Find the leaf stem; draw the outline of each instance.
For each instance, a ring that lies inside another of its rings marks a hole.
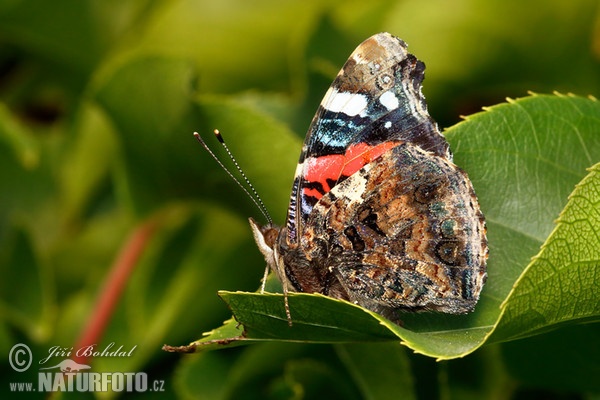
[[[92,346],[96,348],[112,316],[125,287],[141,255],[152,238],[157,226],[157,218],[149,218],[134,229],[118,254],[111,267],[88,320],[76,343],[75,349],[79,350],[84,347]],[[88,362],[90,357],[86,355],[74,356],[76,362],[84,364]]]

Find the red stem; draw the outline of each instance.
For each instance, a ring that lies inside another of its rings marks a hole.
[[[75,354],[79,349],[93,345],[96,349],[112,316],[128,280],[145,248],[152,236],[156,228],[156,222],[155,218],[151,218],[140,225],[132,232],[111,267],[105,282],[85,327],[79,336],[74,351],[73,357],[76,362],[84,364],[89,363],[89,356]]]

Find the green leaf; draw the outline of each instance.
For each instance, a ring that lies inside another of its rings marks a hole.
[[[152,55],[134,58],[125,63],[114,66],[114,70],[106,70],[98,76],[96,98],[114,123],[125,154],[116,160],[120,167],[116,176],[120,193],[137,211],[150,212],[164,205],[165,201],[200,198],[230,204],[232,210],[256,213],[254,208],[241,209],[238,196],[241,192],[195,140],[192,133],[197,130],[217,153],[222,153],[220,144],[211,136],[215,128],[220,129],[240,163],[250,177],[258,177],[252,180],[267,200],[267,206],[272,201],[284,204],[288,196],[289,179],[281,170],[294,174],[295,158],[290,155],[298,151],[300,142],[291,131],[261,110],[255,99],[239,100],[225,96],[198,96],[194,99],[191,94],[195,73],[188,61]],[[271,163],[256,163],[256,159],[276,161],[279,168],[273,169]],[[129,93],[136,93],[138,101],[131,101]],[[159,82],[152,86],[147,82]],[[220,159],[227,160],[227,154]],[[249,153],[248,148],[256,149]]]
[[[292,315],[293,328],[290,329],[285,312],[283,296],[278,294],[265,294],[233,292],[220,292],[220,295],[233,311],[237,321],[244,321],[245,334],[246,338],[268,338],[300,341],[329,343],[334,342],[389,340],[395,337],[380,323],[383,319],[375,314],[362,308],[343,301],[316,294],[290,294],[288,299]]]
[[[501,347],[501,359],[511,376],[531,387],[540,387],[563,391],[585,391],[593,393],[600,393],[600,381],[594,377],[600,376],[600,346],[598,342],[600,335],[600,324],[580,324],[553,331],[546,334],[505,343]]]
[[[15,159],[21,167],[31,169],[35,167],[39,164],[39,144],[33,138],[30,132],[23,127],[9,111],[5,104],[0,104],[0,145],[10,151]]]
[[[75,73],[81,78],[89,73],[105,54],[110,45],[119,39],[143,12],[145,7],[140,1],[128,2],[92,2],[66,1],[49,6],[44,0],[29,0],[23,1],[2,2],[0,6],[0,24],[3,38],[10,43],[17,43],[29,53],[33,53],[38,58],[46,61],[45,65],[47,69],[59,67],[61,74],[68,78]]]
[[[396,399],[411,400],[416,398],[410,362],[404,348],[395,343],[370,343],[364,344],[340,345],[336,346],[337,353],[359,387],[364,399]]]
[[[115,126],[123,153],[114,161],[119,167],[115,177],[121,198],[125,203],[129,202],[133,209],[143,215],[156,210],[166,200],[177,196],[182,190],[177,179],[189,164],[181,161],[190,161],[192,156],[183,157],[181,150],[186,148],[184,140],[193,145],[192,129],[180,127],[186,119],[191,105],[191,95],[194,72],[189,62],[183,60],[152,55],[138,57],[98,74],[95,84],[95,99],[104,109]],[[134,93],[135,100],[131,100]]]
[[[186,398],[225,399],[224,395],[227,385],[229,366],[219,355],[219,353],[211,352],[206,352],[201,354],[193,355],[184,358],[177,368],[175,375],[175,380],[173,384],[180,398]]]
[[[0,284],[0,317],[11,322],[26,332],[30,340],[38,341],[47,339],[51,331],[51,320],[54,315],[55,300],[53,290],[53,281],[48,266],[38,260],[36,252],[32,242],[32,235],[28,232],[15,229],[10,236],[3,241],[0,247],[0,272],[3,278]],[[20,285],[19,282],[26,282],[28,285]]]
[[[540,252],[522,274],[504,303],[500,322],[491,339],[504,340],[533,335],[560,325],[587,322],[597,322],[600,318],[600,302],[597,298],[600,281],[600,163],[593,166],[589,173],[570,196],[568,204],[559,217],[554,231],[543,245]]]
[[[568,323],[597,320],[599,308],[590,288],[599,286],[597,270],[598,256],[589,249],[598,243],[592,227],[597,225],[598,190],[592,183],[595,175],[587,178],[577,187],[555,230],[543,248],[543,252],[528,269],[529,262],[552,231],[554,220],[564,206],[569,194],[585,174],[586,168],[600,158],[600,104],[594,100],[575,97],[534,95],[494,107],[470,117],[447,132],[457,163],[469,173],[487,219],[490,254],[487,283],[475,312],[469,315],[421,314],[403,314],[401,327],[375,314],[349,303],[318,295],[290,294],[289,300],[293,326],[288,327],[281,295],[221,292],[237,321],[244,325],[244,337],[256,340],[274,340],[324,342],[399,340],[417,352],[441,359],[460,357],[472,352],[486,342],[498,324],[500,329],[493,336],[494,341],[505,340]],[[536,271],[535,265],[549,259],[555,274],[549,274],[546,266]],[[576,229],[564,229],[575,223]]]
[[[488,281],[482,295],[482,303],[490,305],[485,322],[495,325],[504,323],[500,308],[515,286],[527,282],[527,265],[548,238],[555,226],[555,221],[567,203],[570,194],[587,173],[586,169],[600,160],[600,103],[592,99],[570,96],[533,96],[493,107],[482,113],[470,117],[464,122],[449,130],[449,139],[455,154],[455,162],[467,171],[474,185],[487,220],[490,255],[488,266]],[[571,308],[575,299],[567,294],[554,293],[550,298],[536,300],[550,301],[554,307]],[[493,341],[509,339],[499,332],[494,334]],[[539,276],[532,283],[537,286],[544,282],[545,277]]]
[[[71,222],[82,216],[93,204],[94,196],[101,192],[102,185],[108,180],[116,145],[114,133],[105,116],[98,108],[85,102],[81,108],[76,129],[78,133],[69,143],[69,147],[62,159],[61,169],[62,212],[66,221]]]
[[[265,91],[288,89],[289,81],[290,47],[312,23],[313,13],[324,6],[318,2],[282,2],[275,0],[265,0],[258,3],[251,3],[244,1],[234,0],[227,3],[212,4],[201,2],[180,2],[164,4],[160,11],[147,21],[147,27],[135,47],[136,51],[154,54],[167,54],[196,61],[201,75],[200,85],[203,92],[222,93],[234,93],[249,89],[260,88]],[[294,29],[290,29],[289,20],[294,20]]]

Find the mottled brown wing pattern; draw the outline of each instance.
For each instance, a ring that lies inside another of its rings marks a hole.
[[[487,249],[484,220],[471,184],[465,173],[445,158],[434,156],[409,143],[401,143],[337,186],[317,203],[301,237],[300,251],[292,251],[285,259],[288,276],[306,275],[308,269],[322,272],[305,287],[301,284],[307,279],[296,279],[296,291],[318,291],[349,300],[377,312],[390,316],[395,310],[438,311],[449,313],[463,313],[473,310],[486,277],[485,268]]]

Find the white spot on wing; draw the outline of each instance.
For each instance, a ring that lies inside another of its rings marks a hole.
[[[321,104],[326,110],[333,112],[340,112],[350,116],[356,116],[366,109],[369,101],[365,95],[357,93],[339,92],[334,87],[330,87],[325,96]]]
[[[348,177],[341,185],[336,185],[331,191],[335,196],[347,198],[350,204],[357,202],[359,203],[364,201],[363,196],[366,190],[367,186],[367,180],[362,170]],[[368,166],[364,168],[369,169]]]
[[[384,106],[390,111],[397,109],[399,105],[399,101],[395,94],[391,91],[386,91],[381,95],[379,99],[380,103]]]
[[[301,176],[303,172],[304,164],[305,163],[298,163],[296,168],[294,176],[295,178]]]

